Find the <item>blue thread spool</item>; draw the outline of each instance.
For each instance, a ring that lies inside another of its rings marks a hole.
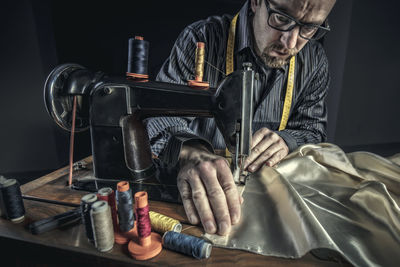
[[[15,223],[18,223],[23,221],[25,217],[25,210],[19,183],[16,179],[8,179],[2,178],[0,181],[0,215],[10,220]]]
[[[192,256],[197,259],[206,259],[210,257],[212,246],[211,244],[200,238],[172,231],[168,231],[163,235],[162,242],[164,247],[168,249],[182,253],[187,255]]]
[[[82,197],[81,199],[81,203],[82,221],[85,227],[86,235],[89,241],[89,242],[94,243],[93,229],[92,224],[92,220],[90,215],[90,211],[93,204],[97,201],[97,197],[96,195],[91,193],[92,194],[87,194]]]
[[[134,222],[133,201],[132,192],[130,188],[129,187],[129,182],[125,181],[122,181],[117,184],[117,189],[116,194],[118,211],[119,227],[122,232],[127,232],[134,228]]]

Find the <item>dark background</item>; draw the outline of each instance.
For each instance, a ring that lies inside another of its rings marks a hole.
[[[7,0],[0,3],[0,96],[1,118],[0,143],[0,173],[27,181],[68,164],[69,134],[58,128],[46,112],[43,100],[43,86],[48,73],[59,64],[69,62],[77,63],[94,70],[101,70],[110,74],[124,75],[126,69],[128,39],[136,35],[144,36],[150,43],[149,73],[153,79],[169,53],[175,39],[185,26],[195,21],[212,15],[235,14],[241,7],[245,0],[163,1],[62,1]],[[400,126],[399,119],[400,79],[398,63],[400,59],[399,51],[400,43],[398,13],[400,5],[398,1],[338,0],[330,18],[332,31],[325,40],[325,46],[329,59],[332,80],[328,99],[329,115],[328,141],[337,144],[347,152],[364,150],[386,156],[400,152]],[[77,134],[75,160],[91,154],[89,132]]]

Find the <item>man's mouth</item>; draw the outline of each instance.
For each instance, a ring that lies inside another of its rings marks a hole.
[[[274,49],[275,50],[270,51],[276,55],[270,55],[273,56],[284,57],[288,57],[289,55],[289,53],[288,52],[276,50]]]

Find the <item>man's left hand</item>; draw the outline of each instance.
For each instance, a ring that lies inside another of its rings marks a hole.
[[[285,142],[279,135],[272,131],[267,128],[262,128],[253,135],[251,147],[251,154],[246,160],[244,164],[244,169],[246,169],[250,172],[254,172],[256,171],[265,164],[269,166],[273,166],[279,162],[289,153],[289,149]]]

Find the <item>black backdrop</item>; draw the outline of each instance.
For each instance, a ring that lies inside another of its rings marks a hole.
[[[50,71],[58,64],[69,62],[77,63],[92,69],[123,75],[126,71],[128,38],[140,35],[150,42],[149,72],[153,79],[168,54],[175,39],[185,26],[195,21],[212,15],[233,14],[239,10],[245,0],[163,1],[109,1],[3,0],[0,6],[0,101],[2,124],[0,132],[0,174],[29,172],[33,175],[63,166],[68,163],[68,134],[57,127],[46,113],[43,102],[42,90],[45,79]],[[329,141],[344,147],[348,151],[362,149],[387,155],[400,151],[400,128],[398,106],[400,96],[398,68],[400,57],[397,51],[400,44],[397,15],[400,5],[397,1],[391,0],[379,4],[375,1],[338,0],[330,18],[333,30],[324,41],[329,59],[332,81],[328,99],[329,111]],[[89,132],[76,135],[76,159],[90,154]]]

